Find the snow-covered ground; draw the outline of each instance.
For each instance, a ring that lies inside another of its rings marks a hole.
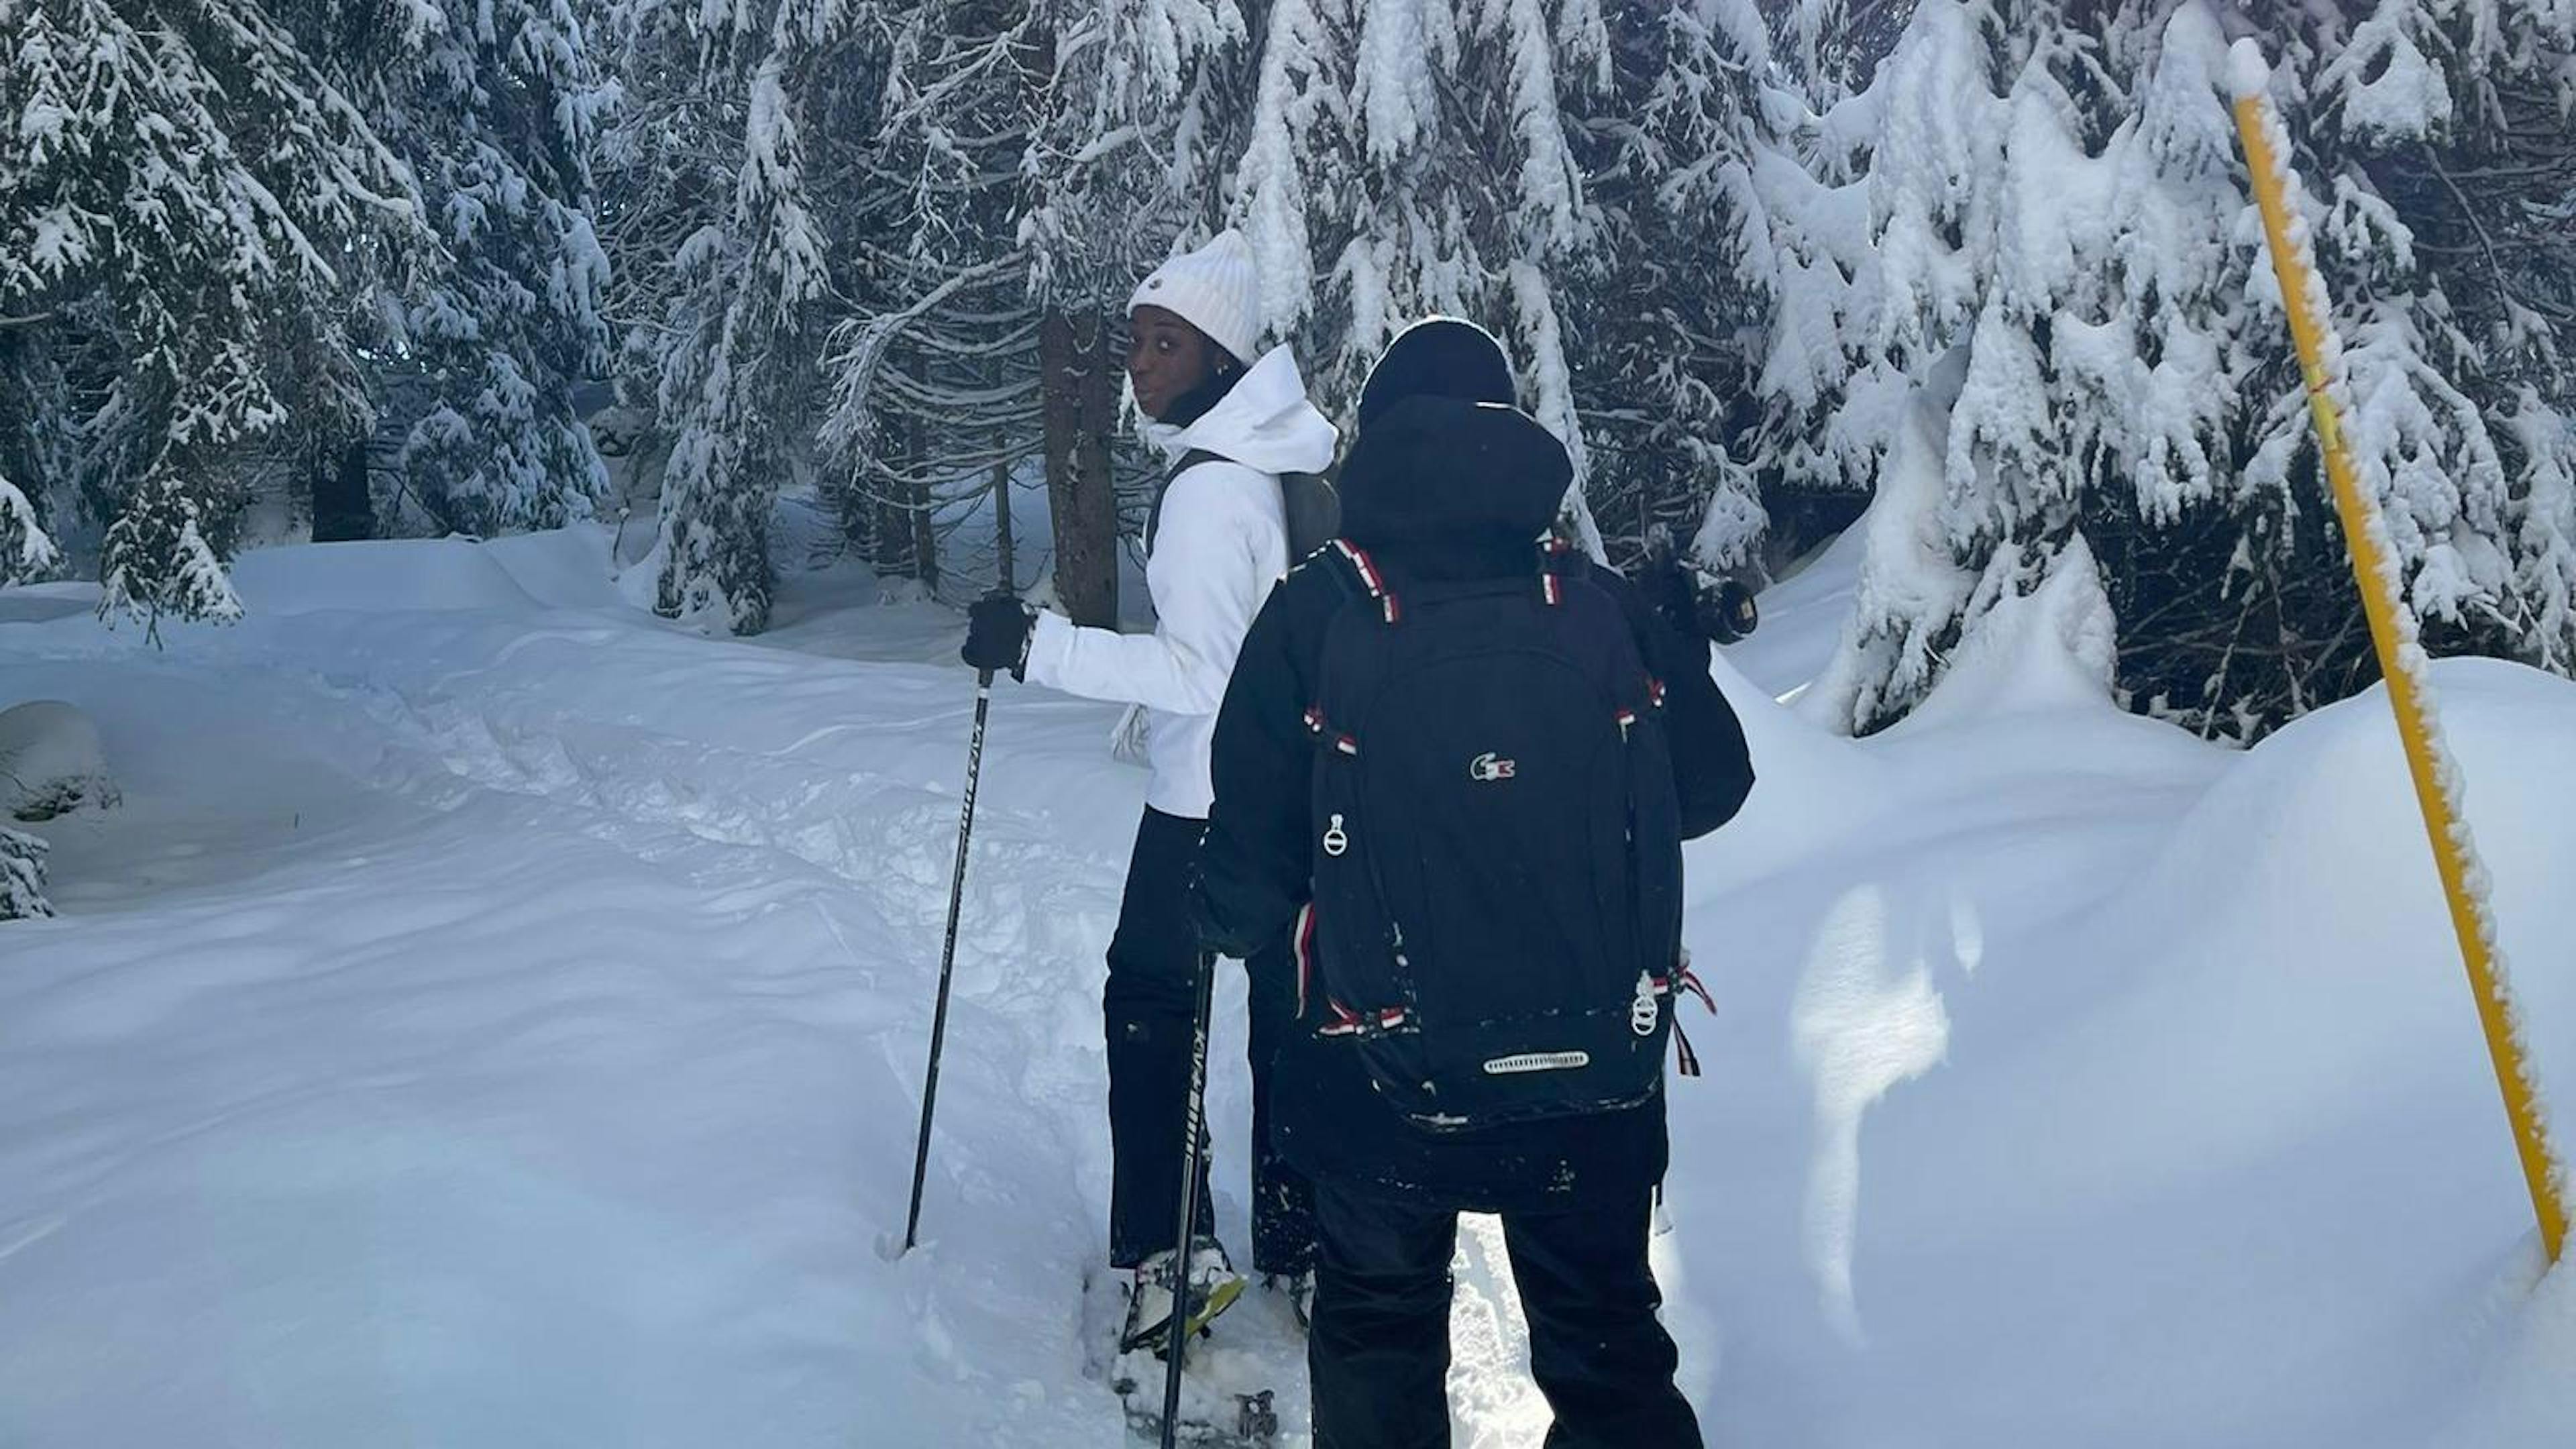
[[[329,545],[254,553],[240,567],[243,626],[106,636],[68,585],[0,593],[0,701],[63,699],[99,721],[124,805],[44,822],[58,920],[0,923],[0,1445],[1116,1445],[1123,1429],[1098,1373],[1106,1158],[1096,991],[1143,776],[1106,755],[1114,710],[1005,686],[994,708],[924,1248],[896,1262],[971,696],[951,612],[877,599],[854,570],[796,578],[765,640],[706,641],[637,614],[610,583],[604,530],[496,542]],[[2352,701],[2239,755],[2114,712],[2082,687],[2061,620],[2034,604],[1908,725],[1864,743],[1826,737],[1764,697],[1795,690],[1830,646],[1840,558],[1829,553],[1719,672],[1747,717],[1762,781],[1742,821],[1692,851],[1690,942],[1721,1015],[1691,1024],[1709,1076],[1676,1085],[1676,1166],[1658,1262],[1712,1443],[1792,1446],[2569,1444],[2576,1433],[2576,1279],[2540,1276],[2529,1211],[2381,696]],[[2437,670],[2549,1096],[2576,1112],[2576,686],[2510,666],[2464,661]],[[1492,1234],[1463,1248],[1457,1442],[1535,1447],[1543,1429]],[[1255,1300],[1221,1324],[1211,1371],[1280,1388],[1293,1440],[1304,1419],[1295,1347],[1276,1303]],[[1229,971],[1214,1089],[1224,1230],[1241,1243],[1244,1114],[1238,977]]]

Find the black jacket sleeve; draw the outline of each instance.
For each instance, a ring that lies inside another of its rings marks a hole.
[[[1243,960],[1276,941],[1310,895],[1309,852],[1311,745],[1304,722],[1309,661],[1301,660],[1300,618],[1315,582],[1299,573],[1272,591],[1245,637],[1218,716],[1211,752],[1215,798],[1192,883],[1189,908],[1203,948]]]
[[[1755,779],[1742,724],[1711,675],[1711,646],[1705,638],[1676,630],[1631,583],[1609,569],[1594,566],[1593,579],[1618,601],[1637,639],[1647,668],[1666,685],[1665,718],[1686,840],[1706,835],[1733,819],[1749,795]]]

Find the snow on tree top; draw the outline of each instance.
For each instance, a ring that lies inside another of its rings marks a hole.
[[[2232,96],[2238,100],[2259,98],[2267,91],[2270,79],[2270,69],[2259,42],[2250,36],[2234,42],[2228,52],[2227,78]]]

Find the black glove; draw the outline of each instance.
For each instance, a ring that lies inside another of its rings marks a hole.
[[[1008,670],[1015,679],[1023,679],[1037,612],[1017,596],[998,592],[978,600],[969,608],[969,632],[960,654],[965,663],[982,671]]]
[[[1200,950],[1208,953],[1249,962],[1265,942],[1248,942],[1220,920],[1198,864],[1194,861],[1188,869],[1186,878],[1185,913]]]
[[[1636,572],[1633,583],[1642,598],[1674,632],[1686,638],[1697,637],[1702,631],[1698,608],[1698,597],[1691,575],[1668,545],[1660,547],[1650,546]]]
[[[1759,623],[1759,611],[1754,592],[1739,581],[1729,579],[1720,582],[1712,589],[1698,595],[1700,631],[1719,644],[1731,644],[1753,633]]]
[[[1197,866],[1194,862],[1187,872],[1185,892],[1185,914],[1193,935],[1201,950],[1220,955],[1226,954],[1227,947],[1232,944],[1229,934],[1217,919],[1211,902],[1207,898],[1204,881]]]
[[[1704,638],[1719,644],[1732,644],[1753,633],[1760,616],[1752,589],[1733,579],[1710,580],[1667,548],[1651,547],[1635,573],[1634,586],[1665,623],[1684,638]]]

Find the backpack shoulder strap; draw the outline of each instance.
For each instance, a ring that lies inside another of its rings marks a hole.
[[[1206,449],[1190,449],[1168,468],[1154,494],[1145,529],[1145,545],[1149,554],[1153,547],[1168,490],[1181,475],[1193,468],[1207,462],[1229,461],[1222,455]]]
[[[1186,471],[1203,463],[1230,460],[1220,453],[1202,448],[1194,448],[1187,451],[1170,466],[1165,475],[1165,487]]]
[[[1279,476],[1283,518],[1292,563],[1310,555],[1340,533],[1340,503],[1336,488],[1327,474],[1288,472]]]
[[[1277,475],[1290,567],[1302,562],[1339,531],[1339,497],[1327,475],[1292,472]],[[1194,447],[1183,454],[1165,473],[1152,500],[1144,536],[1149,554],[1155,540],[1166,493],[1182,474],[1203,463],[1238,461],[1212,450]]]
[[[1566,607],[1579,598],[1589,613],[1598,647],[1586,652],[1609,671],[1605,681],[1622,704],[1622,732],[1641,714],[1660,710],[1665,702],[1666,686],[1654,673],[1643,641],[1612,589],[1601,581],[1601,570],[1579,554],[1561,546],[1548,548],[1541,570],[1543,597],[1551,609]]]
[[[1539,582],[1542,601],[1551,607],[1562,605],[1567,581],[1589,582],[1582,560],[1571,544],[1551,534],[1539,544]]]
[[[1397,622],[1401,615],[1400,603],[1366,550],[1346,538],[1336,536],[1313,555],[1313,561],[1324,568],[1343,584],[1346,597],[1350,602],[1363,598],[1370,602],[1372,609],[1387,625]]]
[[[1358,743],[1345,724],[1333,722],[1374,691],[1373,681],[1382,674],[1382,642],[1394,632],[1387,627],[1398,619],[1401,605],[1366,548],[1337,536],[1321,547],[1300,568],[1320,570],[1339,587],[1326,617],[1312,684],[1314,699],[1305,722],[1319,745],[1356,755]]]

